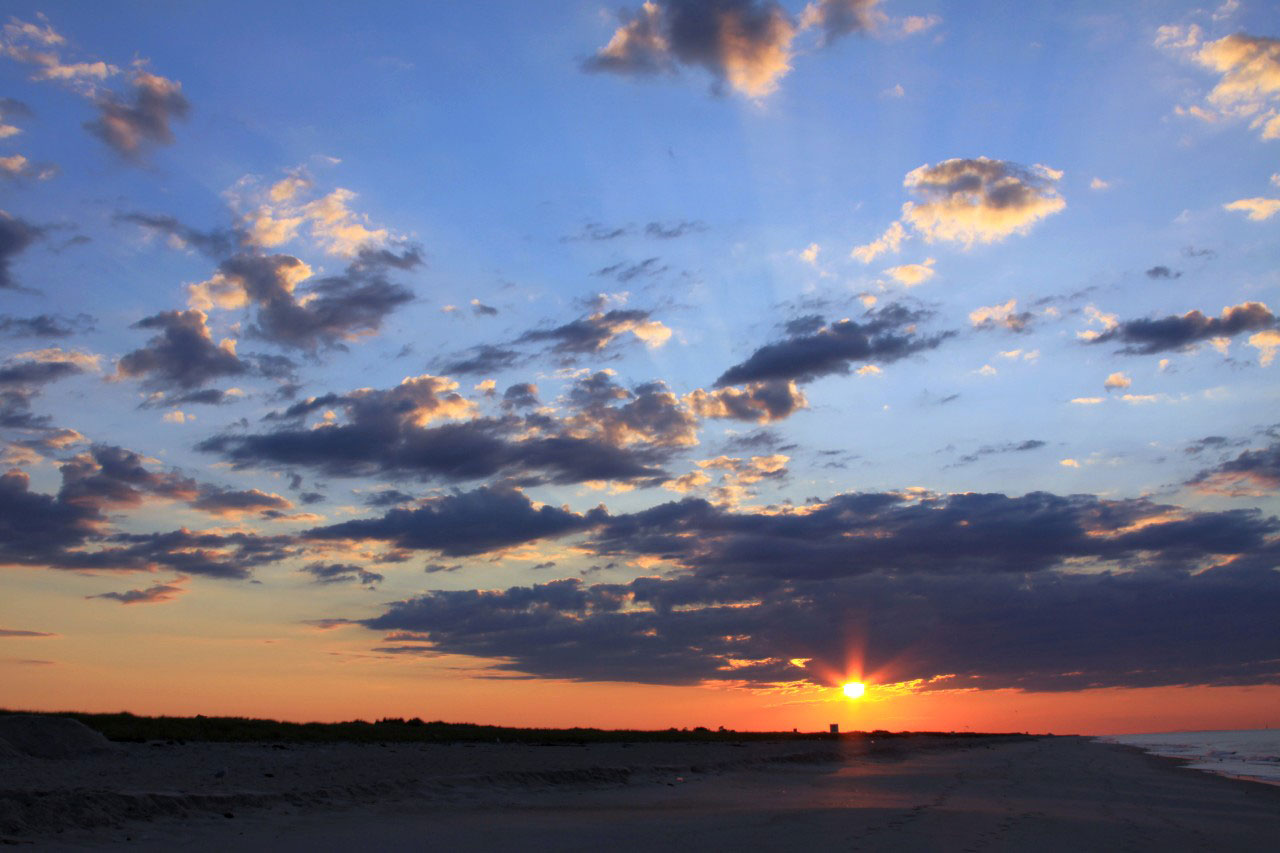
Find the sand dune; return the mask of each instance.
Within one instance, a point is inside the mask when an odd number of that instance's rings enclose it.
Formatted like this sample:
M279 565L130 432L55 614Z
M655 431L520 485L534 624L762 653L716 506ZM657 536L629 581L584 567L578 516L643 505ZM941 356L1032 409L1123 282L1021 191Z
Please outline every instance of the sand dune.
M8 790L0 793L0 827L11 840L36 841L40 849L226 850L407 849L488 850L814 849L893 850L1258 850L1271 848L1280 829L1280 788L1210 776L1121 747L1072 738L982 740L921 736L887 741L851 740L824 743L690 744L309 746L288 748L235 744L126 745L118 755L54 759L0 758Z

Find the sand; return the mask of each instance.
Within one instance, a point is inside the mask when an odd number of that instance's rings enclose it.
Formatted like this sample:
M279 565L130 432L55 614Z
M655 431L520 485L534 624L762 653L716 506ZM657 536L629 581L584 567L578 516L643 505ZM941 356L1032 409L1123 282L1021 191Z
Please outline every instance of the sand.
M469 850L631 851L660 849L755 850L823 849L908 851L1267 850L1280 839L1280 788L1196 772L1128 748L1068 736L997 741L919 736L877 741L699 744L289 746L205 744L124 744L114 753L58 759L0 756L0 836L42 850Z

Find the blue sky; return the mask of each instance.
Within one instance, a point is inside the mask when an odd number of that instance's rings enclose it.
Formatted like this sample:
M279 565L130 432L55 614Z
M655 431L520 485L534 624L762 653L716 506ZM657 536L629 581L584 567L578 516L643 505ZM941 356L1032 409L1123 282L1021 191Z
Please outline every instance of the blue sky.
M301 700L235 708L297 716L381 711L315 699L358 678L404 704L406 683L437 691L445 711L498 713L462 700L465 687L514 676L532 698L541 685L643 685L707 693L753 724L779 691L818 704L850 673L871 676L896 698L974 689L1020 693L1191 688L1275 690L1277 576L1277 223L1280 219L1280 51L1273 7L1259 2L1019 5L860 1L656 0L636 8L595 2L280 6L237 3L13 5L0 42L0 417L8 520L0 525L0 664L20 679L19 704L57 705L81 682L118 705L134 695L123 662L158 639L218 685L243 691L267 665L240 643L285 643ZM130 674L170 677L179 664L164 658ZM143 693L146 708L179 709L172 696ZM1042 627L1049 622L1082 626L1069 638ZM241 668L211 663L235 646Z

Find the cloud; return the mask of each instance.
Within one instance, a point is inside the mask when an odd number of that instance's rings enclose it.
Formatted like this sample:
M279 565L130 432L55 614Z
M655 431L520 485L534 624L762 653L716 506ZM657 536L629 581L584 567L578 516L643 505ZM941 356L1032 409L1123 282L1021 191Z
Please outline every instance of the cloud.
M975 329L990 329L1001 327L1013 332L1026 332L1034 315L1029 311L1017 312L1017 299L1012 299L1001 305L980 307L969 313L969 320ZM1020 355L1022 351L1015 351Z
M237 518L247 514L285 511L293 508L293 504L282 496L272 493L263 492L257 489L241 490L233 490L207 485L202 487L199 494L190 504L194 508L221 517Z
M702 418L715 419L727 419L764 424L774 423L785 419L795 412L808 407L807 399L794 380L768 380L748 383L743 388L723 387L709 391L698 389L685 396L685 402L693 413Z
M249 371L250 365L237 356L234 341L225 340L215 345L207 325L207 315L202 311L193 309L186 311L167 311L147 317L134 324L133 328L159 331L144 346L121 357L117 364L118 375L126 377L144 377L149 384L156 387L168 387L189 390L221 377L242 375Z
M148 144L172 144L171 120L185 118L189 109L189 103L183 95L180 83L142 70L136 70L132 76L132 103L126 103L113 93L103 92L95 99L99 114L97 119L84 125L86 129L124 157L137 160Z
M924 312L913 311L899 304L892 304L866 313L861 322L845 319L831 324L812 334L797 335L760 347L746 360L729 368L716 381L716 387L772 380L810 381L830 374L847 374L854 362L891 362L936 347L955 333L946 332L924 337L915 331L915 324L927 316Z
M305 466L336 476L394 475L461 482L501 475L523 478L524 482L576 483L595 480L653 484L666 477L660 466L671 450L665 445L620 446L609 443L613 418L637 428L656 429L659 422L676 423L661 390L651 385L635 396L614 397L620 412L606 417L585 409L562 421L536 412L524 419L511 414L498 418L474 416L474 404L456 393L456 381L424 374L386 390L365 389L310 398L264 418L284 425L274 431L247 434L230 431L197 444L201 451L220 454L239 467L262 465ZM308 429L305 419L323 410L334 410L336 416Z
M651 277L666 271L667 267L659 265L660 259L656 257L651 257L641 261L632 263L620 262L597 270L593 275L612 277L624 284L640 277Z
M1103 191L1111 188L1111 184L1109 182L1095 176L1090 183L1090 189L1096 191Z
M625 18L608 43L582 64L585 71L640 75L674 73L682 66L698 66L710 72L718 87L724 84L751 98L761 98L776 90L779 80L790 70L791 44L797 29L786 11L774 2L754 0L647 0L636 15Z
M998 242L1013 234L1026 234L1038 221L1064 209L1066 204L1055 187L1063 173L1042 165L1026 167L1006 161L979 157L974 159L953 159L919 167L906 175L904 185L920 200L906 202L902 209L902 221L910 225L930 242L939 240L962 243L968 249L976 242L989 243Z
M45 234L47 229L33 225L0 209L0 290L9 289L18 289L19 285L12 276L11 265L15 258Z
M499 313L498 309L483 303L478 298L473 298L470 303L472 308L473 313L477 316L495 316Z
M181 584L187 580L181 576L165 584L159 584L143 589L135 589L122 592L109 592L96 595L85 596L89 599L99 598L113 600L126 605L160 603L172 600L187 591Z
M263 191L251 175L243 179L226 193L239 217L238 228L247 244L259 249L274 249L297 238L304 228L318 247L327 253L346 258L353 258L399 240L388 228L372 225L368 216L350 209L351 202L358 196L349 189L338 187L323 195L308 198L314 185L311 177L304 170L295 170Z
M688 234L705 232L708 228L706 224L700 221L686 221L682 220L669 223L664 223L653 221L647 223L644 229L645 235L652 238L666 240L679 238Z
M458 492L445 497L429 499L414 509L390 509L382 518L354 520L306 531L304 538L315 540L373 540L389 542L398 548L434 551L448 557L470 556L579 532L596 525L608 515L601 509L583 515L548 505L537 506L518 489L486 486L470 492Z
M1248 343L1260 351L1259 359L1262 366L1267 366L1272 363L1278 350L1280 350L1280 332L1275 329L1268 329L1249 336Z
M343 273L318 279L300 293L297 286L312 277L311 267L294 256L279 254L268 255L238 254L221 262L217 273L209 280L190 286L190 304L196 310L231 309L253 304L257 307L256 321L249 333L273 342L305 350L339 346L342 342L377 333L388 315L413 300L413 292L386 279L388 271L413 269L422 263L419 251L409 248L398 254L385 249L360 249Z
M1155 44L1184 52L1200 65L1221 75L1217 83L1206 97L1207 110L1193 106L1188 112L1199 109L1206 117L1228 116L1248 121L1250 129L1259 131L1264 140L1280 139L1280 40L1250 35L1242 32L1232 34L1217 40L1200 43L1200 29L1194 26L1186 30L1173 27L1161 27Z
M934 276L935 272L933 268L936 261L932 258L927 258L923 263L899 265L885 270L885 273L904 286L911 287L927 281Z
M972 453L964 455L957 460L956 465L963 465L973 463L986 456L1030 451L1039 449L1046 446L1046 442L1033 439L1019 442L1007 442L996 445L984 445Z
M805 6L800 19L801 28L818 27L821 31L821 42L825 47L845 36L855 33L867 33L875 31L887 22L887 16L878 9L879 0L817 0ZM904 33L912 33L927 29L929 25L926 18L909 18L904 25Z
M574 578L502 590L440 590L389 604L384 612L361 623L374 631L414 632L420 650L485 658L495 670L575 680L678 684L721 683L766 686L798 678L831 687L845 671L850 643L863 649L863 670L890 682L955 674L938 686L1068 691L1093 686L1272 683L1280 644L1270 626L1280 599L1280 577L1270 570L1277 522L1252 512L1194 513L1140 501L1104 501L1091 496L1062 497L1037 493L1016 498L999 495L950 495L914 501L890 494L843 495L803 513L735 513L692 498L609 520L596 535L595 548L618 556L659 553L686 567L686 574L589 586ZM1116 568L1083 572L1062 569L1091 560ZM801 673L787 663L792 657L813 659Z
M300 571L311 575L316 583L326 584L356 582L361 585L372 587L384 581L384 576L378 573L369 571L357 565L351 564L314 562L304 566Z
M138 212L126 212L113 215L113 222L137 225L149 233L156 233L164 235L172 246L179 249L184 249L190 246L209 256L219 258L232 254L241 241L242 235L229 231L218 229L210 231L201 231L186 225L173 216L149 214Z
M1122 372L1115 372L1108 375L1104 383L1104 389L1108 391L1114 389L1126 389L1132 386L1132 379Z
M1280 211L1280 199L1256 197L1252 198L1242 199L1223 205L1224 209L1231 211L1238 211L1247 213L1250 220L1257 221L1265 221Z
M566 436L600 441L616 447L643 444L653 447L682 447L697 444L697 422L676 396L661 381L647 382L630 391L614 383L608 373L602 371L580 378L570 390L567 397L578 411L562 421L561 429Z
M1197 310L1156 319L1141 319L1119 322L1112 318L1105 331L1092 333L1085 339L1087 343L1094 344L1116 341L1124 344L1120 352L1131 354L1149 354L1182 349L1217 338L1229 338L1247 331L1275 330L1276 318L1265 304L1258 302L1247 302L1234 306L1225 306L1219 318L1206 316Z
M651 319L650 312L634 309L616 309L606 312L599 312L550 329L536 329L525 332L513 343L549 343L551 352L564 355L592 354L601 352L620 335L628 332L651 348L659 348L667 342L671 335L671 330L659 321Z
M95 326L95 319L87 314L81 313L74 316L43 314L27 317L19 317L11 315L0 315L0 334L16 337L67 337L92 330Z
M880 255L890 252L897 253L903 241L910 238L900 221L894 221L880 237L870 243L855 247L851 252L851 257L867 264Z
M11 629L0 628L0 637L19 637L42 638L57 637L59 634L27 630Z
M468 350L466 355L460 356L442 364L440 368L443 373L454 375L481 375L497 373L518 363L523 355L519 351L500 346L488 345L479 345Z
M1199 492L1235 497L1264 497L1280 491L1280 443L1273 443L1267 447L1257 450L1247 450L1215 467L1204 470L1186 483Z
M1149 278L1154 279L1176 279L1182 277L1182 272L1172 270L1168 267L1163 265L1158 265L1150 268L1145 271L1145 275Z

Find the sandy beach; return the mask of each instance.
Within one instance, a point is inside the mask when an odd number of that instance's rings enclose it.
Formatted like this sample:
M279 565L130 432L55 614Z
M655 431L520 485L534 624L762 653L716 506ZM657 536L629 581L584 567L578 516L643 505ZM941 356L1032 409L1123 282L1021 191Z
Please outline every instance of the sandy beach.
M6 842L43 850L237 850L398 849L499 850L805 849L818 846L854 850L1259 850L1271 848L1280 832L1280 788L1213 776L1129 748L1073 737L982 739L922 735L902 738L847 738L837 742L547 745L487 744L432 745L124 744L100 752L63 758L0 757L0 833Z

